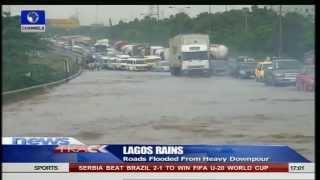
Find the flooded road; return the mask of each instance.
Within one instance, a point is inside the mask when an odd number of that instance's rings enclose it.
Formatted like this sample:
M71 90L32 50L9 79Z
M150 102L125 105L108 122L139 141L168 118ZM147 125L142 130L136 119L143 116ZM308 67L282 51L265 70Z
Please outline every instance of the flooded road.
M314 93L297 91L294 87L267 87L262 83L258 83L253 80L242 80L229 77L213 77L209 78L193 77L173 77L168 73L141 72L98 71L100 72L85 72L79 77L66 84L47 90L47 93L39 95L23 101L3 106L3 136L69 136L74 137L87 144L134 143L220 144L286 144L295 149L310 160L314 160L314 102Z

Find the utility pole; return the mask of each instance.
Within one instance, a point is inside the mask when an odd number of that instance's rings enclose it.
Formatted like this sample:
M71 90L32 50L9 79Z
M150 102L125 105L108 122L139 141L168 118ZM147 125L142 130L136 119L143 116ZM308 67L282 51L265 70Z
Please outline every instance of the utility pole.
M9 4L8 9L8 15L11 16L11 6Z
M245 12L245 33L249 32L248 31L248 12L246 8L244 14Z
M96 5L96 9L95 16L96 14L95 18L95 22L97 26L98 22L98 5Z
M210 22L210 26L209 35L209 42L210 40L210 35L212 38L213 30L213 24L211 19L209 18ZM209 5L209 17L211 16L212 12L211 5Z
M2 10L3 8L3 14L1 14L7 17L10 17L11 15L11 6L9 5L5 6L3 6Z
M279 9L279 43L278 56L281 57L282 53L282 7L280 4Z
M79 11L77 7L76 9L75 18L76 18L78 22L80 22L79 17Z
M188 13L184 10L189 9L192 7L188 6L182 8L178 8L171 6L168 7L171 9L176 9L180 12L178 13L183 13L188 15Z
M160 10L159 5L150 5L149 8L149 17L154 17L158 19L156 20L159 20L160 12L159 13Z
M157 19L158 23L160 19L160 8L158 4L157 6Z

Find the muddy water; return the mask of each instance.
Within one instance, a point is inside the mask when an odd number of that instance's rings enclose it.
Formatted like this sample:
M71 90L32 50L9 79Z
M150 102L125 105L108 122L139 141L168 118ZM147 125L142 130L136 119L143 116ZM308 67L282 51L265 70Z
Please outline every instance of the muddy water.
M23 101L3 106L3 124L4 136L72 136L87 144L106 143L148 143L211 144L286 144L295 149L310 160L314 160L314 93L299 92L293 87L267 87L262 83L258 83L253 80L241 80L228 77L195 78L191 77L173 77L166 73L102 71L98 72L85 72L79 77L66 84L50 89L48 93L39 95Z

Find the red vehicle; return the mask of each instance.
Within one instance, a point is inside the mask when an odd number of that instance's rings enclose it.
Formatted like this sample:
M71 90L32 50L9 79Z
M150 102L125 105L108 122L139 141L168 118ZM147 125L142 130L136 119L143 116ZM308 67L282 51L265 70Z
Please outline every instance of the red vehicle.
M313 91L315 86L314 75L314 65L307 65L309 66L305 66L300 74L297 75L296 80L296 86L299 91L303 90L304 91Z

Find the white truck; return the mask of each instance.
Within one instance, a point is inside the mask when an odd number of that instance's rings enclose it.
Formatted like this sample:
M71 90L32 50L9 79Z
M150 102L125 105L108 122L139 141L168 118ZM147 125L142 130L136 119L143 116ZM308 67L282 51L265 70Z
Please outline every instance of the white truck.
M228 72L228 49L226 46L219 44L211 44L209 48L210 64L210 65L212 72L213 75L226 75Z
M213 59L226 59L228 54L228 48L226 46L219 44L211 44L209 50L210 55L212 58Z
M96 43L98 45L103 45L109 47L109 39L99 39L101 40L97 40Z
M109 47L109 40L107 39L100 39L99 41L98 39L94 45L95 51L96 52L104 54L108 52L107 51Z
M169 44L169 53L170 71L172 75L177 76L184 74L200 73L206 76L210 76L211 72L210 73L209 54L208 50L209 44L209 36L205 34L186 34L184 35L178 35L170 39Z

